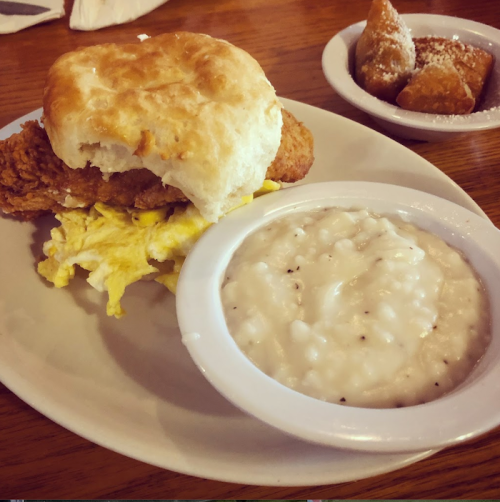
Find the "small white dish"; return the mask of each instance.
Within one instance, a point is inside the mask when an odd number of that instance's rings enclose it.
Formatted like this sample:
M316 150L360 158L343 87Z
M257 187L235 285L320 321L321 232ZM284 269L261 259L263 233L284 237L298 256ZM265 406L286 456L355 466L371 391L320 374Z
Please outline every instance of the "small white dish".
M412 37L420 37L433 35L461 41L486 50L494 56L495 61L491 77L487 85L486 92L478 111L468 115L452 116L422 113L404 110L398 107L371 96L358 85L353 78L354 58L356 43L366 25L366 21L359 22L341 31L330 40L323 51L322 64L324 73L329 83L340 96L351 104L367 113L387 131L399 137L427 141L443 141L467 132L496 128L500 126L500 30L474 21L448 16L429 14L408 14L402 16L411 32Z
M374 452L409 452L451 445L481 434L500 424L500 313L495 301L500 295L500 231L483 218L449 201L409 188L370 182L325 182L290 188L265 196L232 213L210 228L190 253L182 269L178 286L176 305L178 320L184 343L197 366L216 389L234 404L255 417L287 433L315 443L346 449ZM424 229L439 235L451 245L463 251L482 279L491 302L492 340L483 357L466 380L449 394L426 404L395 409L367 409L343 406L314 399L286 387L262 372L241 352L226 326L220 295L220 287L228 264L233 254L248 234L272 221L293 211L303 211L332 206L345 208L364 207L380 214L398 215Z

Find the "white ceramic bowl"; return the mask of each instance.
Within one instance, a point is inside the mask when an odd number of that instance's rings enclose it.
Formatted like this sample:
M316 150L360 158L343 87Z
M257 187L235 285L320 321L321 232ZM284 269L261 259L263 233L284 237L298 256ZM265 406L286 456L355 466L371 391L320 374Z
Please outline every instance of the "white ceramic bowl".
M334 36L325 47L322 58L323 71L329 83L339 95L354 106L366 112L385 129L396 136L426 141L442 141L466 132L495 128L500 127L500 30L474 21L447 16L428 14L408 14L402 16L413 37L433 35L459 40L488 51L495 57L493 72L487 88L485 96L478 111L464 116L448 116L407 111L373 97L356 84L353 78L354 56L356 43L366 24L366 20L352 25Z
M450 445L478 435L500 424L500 308L494 300L500 297L500 232L490 222L455 204L431 195L408 188L371 182L326 182L288 188L259 198L251 204L234 211L208 230L190 253L182 269L177 292L177 314L183 342L199 369L220 393L243 410L267 423L293 435L309 441L347 449L382 452L399 452L420 451ZM220 289L225 270L234 252L249 233L275 219L296 210L308 210L328 206L350 208L365 207L382 214L396 214L442 237L450 244L463 251L482 278L490 297L493 335L487 351L466 381L449 394L427 404L395 409L364 409L323 402L291 390L257 369L240 350L227 329L220 297Z

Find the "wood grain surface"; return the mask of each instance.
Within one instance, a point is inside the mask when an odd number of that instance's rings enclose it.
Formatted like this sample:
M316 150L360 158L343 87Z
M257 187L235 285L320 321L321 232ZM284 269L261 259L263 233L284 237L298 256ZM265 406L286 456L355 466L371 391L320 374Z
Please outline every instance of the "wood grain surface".
M369 499L441 498L490 499L500 498L500 428L456 447L449 448L415 464L391 473L345 484L300 488L247 486L200 479L160 469L126 457L94 444L68 431L41 415L0 384L0 495L6 499L274 499L352 498ZM377 130L378 126L367 116L342 100L327 83L321 70L321 54L328 40L346 26L366 18L370 0L171 0L165 5L132 23L91 32L71 31L68 26L68 17L24 30L16 34L0 35L0 127L41 105L43 84L47 70L58 56L79 46L108 42L133 42L141 32L151 35L180 30L202 32L228 40L251 53L261 64L280 96L297 100L334 112ZM498 129L469 134L445 143L424 143L395 139L435 165L466 190L496 224L500 226L500 141ZM500 29L500 1L492 0L396 0L394 4L401 13L436 13L468 18ZM66 9L70 13L71 2L66 2Z

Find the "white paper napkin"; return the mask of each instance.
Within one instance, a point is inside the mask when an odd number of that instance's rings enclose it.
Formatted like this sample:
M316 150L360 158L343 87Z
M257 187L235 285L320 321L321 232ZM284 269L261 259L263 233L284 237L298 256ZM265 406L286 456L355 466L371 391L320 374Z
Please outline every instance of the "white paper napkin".
M64 16L64 0L16 0L17 3L21 3L37 5L49 8L50 10L40 14L34 15L4 15L0 14L0 34L14 33L30 26L50 20L59 18ZM125 1L124 3L129 3Z
M72 12L70 18L70 28L77 30L94 30L113 25L120 24L132 21L150 12L166 2L168 0L75 0Z

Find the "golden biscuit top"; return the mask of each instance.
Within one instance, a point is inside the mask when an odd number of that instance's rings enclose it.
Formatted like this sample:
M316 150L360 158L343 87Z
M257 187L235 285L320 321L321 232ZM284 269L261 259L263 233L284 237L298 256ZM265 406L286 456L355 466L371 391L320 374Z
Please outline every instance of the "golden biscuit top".
M87 47L61 56L49 71L44 96L44 123L50 138L58 136L55 130L71 116L81 124L85 122L106 139L115 139L132 146L138 146L137 155L147 153L151 136L145 133L151 129L147 127L136 127L137 123L154 119L156 128L175 125L172 131L173 142L165 142L161 156L188 155L196 135L185 140L183 145L176 144L174 131L183 129L183 120L192 120L206 103L210 103L214 112L226 105L237 105L244 100L259 99L262 93L268 93L270 86L257 62L245 52L223 41L204 35L183 32L164 34L139 43L123 45L109 44ZM260 81L253 77L249 86L242 85L246 76L253 73L262 77Z
M246 52L225 41L201 34L180 32L165 34L132 44L107 44L82 48L61 56L49 70L44 93L43 121L54 152L70 167L79 168L89 164L98 166L103 173L118 172L145 167L161 177L164 183L179 187L192 201L197 201L200 190L208 200L208 192L233 197L262 183L265 171L274 158L279 145L282 121L280 101L257 61ZM229 174L223 170L240 169L239 173ZM244 179L254 179L251 186L245 186ZM191 186L193 179L198 179L198 187Z

